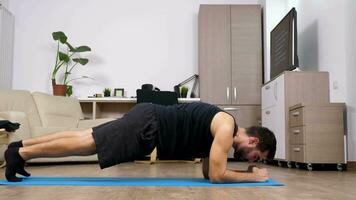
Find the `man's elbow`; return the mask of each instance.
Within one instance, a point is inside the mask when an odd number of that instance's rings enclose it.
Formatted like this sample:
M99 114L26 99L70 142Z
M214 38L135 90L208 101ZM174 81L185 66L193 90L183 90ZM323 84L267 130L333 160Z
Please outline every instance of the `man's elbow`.
M209 179L211 183L216 184L224 183L223 175L219 175L215 174L216 175L209 175Z

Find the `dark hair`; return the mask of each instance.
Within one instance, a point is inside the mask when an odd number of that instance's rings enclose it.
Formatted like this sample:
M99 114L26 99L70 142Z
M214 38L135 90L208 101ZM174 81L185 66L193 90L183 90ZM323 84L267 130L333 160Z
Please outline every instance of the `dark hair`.
M274 133L267 128L258 126L253 126L246 129L246 132L248 136L257 137L259 140L259 144L258 142L257 148L262 152L268 151L267 158L267 159L271 160L274 158L276 150L276 139Z

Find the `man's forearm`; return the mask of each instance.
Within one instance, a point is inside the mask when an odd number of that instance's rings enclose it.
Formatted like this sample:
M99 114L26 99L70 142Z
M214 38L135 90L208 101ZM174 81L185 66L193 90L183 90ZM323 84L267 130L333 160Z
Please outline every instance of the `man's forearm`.
M240 172L244 172L244 173L248 172L252 172L254 167L258 167L257 168L259 167L255 165L251 165L245 170L233 170L231 171Z
M213 178L215 179L210 179L211 182L216 183L228 183L245 182L254 182L258 181L258 179L254 173L243 171L242 172L230 170L226 170L224 174L219 177Z

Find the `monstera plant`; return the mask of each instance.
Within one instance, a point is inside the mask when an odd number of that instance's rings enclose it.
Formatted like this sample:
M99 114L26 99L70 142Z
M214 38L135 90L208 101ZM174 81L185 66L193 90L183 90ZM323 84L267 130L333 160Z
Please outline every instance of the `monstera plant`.
M90 61L86 58L83 58L78 55L78 53L87 52L91 51L90 47L83 45L84 46L73 47L68 41L68 39L64 32L60 31L54 32L52 34L53 40L57 42L56 61L53 69L51 77L53 89L53 94L55 95L66 96L64 95L70 96L72 93L72 86L68 85L70 81L79 79L84 78L91 78L87 76L82 76L78 78L71 79L69 78L73 70L79 64L84 66ZM64 67L65 67L64 73L62 77L64 79L58 85L56 78L59 70Z

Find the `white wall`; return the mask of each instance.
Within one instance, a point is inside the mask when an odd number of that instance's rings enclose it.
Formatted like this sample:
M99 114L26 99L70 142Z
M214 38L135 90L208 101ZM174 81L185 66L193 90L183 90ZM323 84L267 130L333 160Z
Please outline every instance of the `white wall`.
M6 7L2 6L0 6L0 89L11 89L12 87L13 67L13 63L14 31L14 16L10 13Z
M346 102L348 115L348 142L349 160L356 161L356 128L354 124L356 121L356 92L354 89L356 82L355 78L352 76L356 74L355 66L356 62L355 55L356 51L355 47L356 43L354 35L356 35L355 24L356 14L353 13L356 6L356 1L350 0L343 0L339 1L331 0L292 0L288 1L282 0L274 1L265 1L263 2L264 8L264 13L266 18L265 37L265 73L265 80L269 80L270 63L269 58L269 33L273 28L292 7L296 7L298 19L298 52L300 64L302 70L323 71L328 71L330 75L330 98L331 102Z
M356 77L355 79L356 71L356 37L355 39L356 33L356 15L355 11L356 5L356 1L352 0L348 0L345 5L346 9L345 16L346 14L346 30L345 34L346 42L346 88L347 96L346 94L348 125L349 136L348 138L349 160L356 161L356 88L355 90L356 82Z
M74 76L87 75L95 78L95 81L83 80L74 83L74 96L86 96L102 91L104 87L119 88L125 88L127 96L135 96L135 90L145 83L152 83L164 90L173 90L173 86L198 72L197 61L197 17L200 4L218 4L257 3L257 0L154 0L150 1L142 0L108 0L104 1L92 0L25 0L11 0L9 5L16 18L15 33L14 72L13 83L14 89L24 89L32 91L38 91L51 92L50 74L55 61L55 54L56 44L51 37L52 32L62 30L68 35L69 41L75 45L81 45L86 44L92 48L92 53L87 54L91 61L87 66L78 68Z

